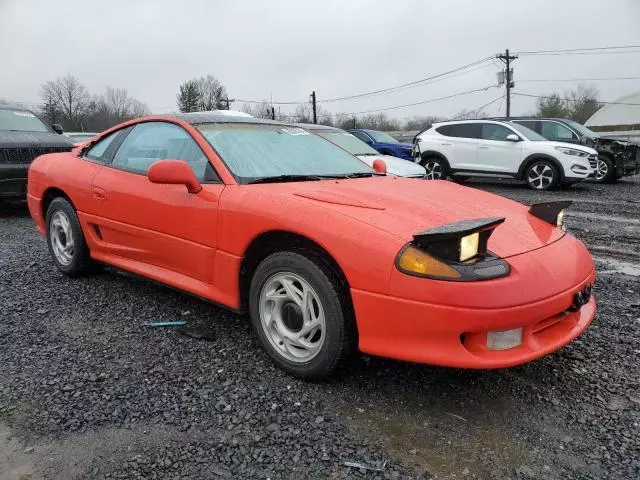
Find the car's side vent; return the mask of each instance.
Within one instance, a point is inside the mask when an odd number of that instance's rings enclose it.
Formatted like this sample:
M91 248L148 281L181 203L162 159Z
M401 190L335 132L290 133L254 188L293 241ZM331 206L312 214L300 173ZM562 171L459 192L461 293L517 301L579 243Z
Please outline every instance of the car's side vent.
M52 153L67 152L72 150L71 146L67 147L42 147L20 148L0 148L0 164L29 164L37 157L41 155Z

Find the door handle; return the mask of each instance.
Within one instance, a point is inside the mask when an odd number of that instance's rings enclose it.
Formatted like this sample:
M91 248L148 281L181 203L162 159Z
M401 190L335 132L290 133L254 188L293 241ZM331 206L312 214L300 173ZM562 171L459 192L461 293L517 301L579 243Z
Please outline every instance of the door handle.
M452 144L448 142L440 142L441 145L445 146L449 146Z
M487 146L480 146L477 148L482 149L488 149L491 147Z
M92 191L93 195L94 198L100 200L106 200L107 196L106 197L106 192L104 189L97 187L92 187Z

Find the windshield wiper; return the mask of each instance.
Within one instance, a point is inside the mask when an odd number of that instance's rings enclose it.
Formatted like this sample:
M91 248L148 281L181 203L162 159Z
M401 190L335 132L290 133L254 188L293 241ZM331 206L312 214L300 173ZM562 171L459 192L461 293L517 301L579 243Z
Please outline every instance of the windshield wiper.
M375 172L355 172L350 174L338 175L337 175L332 178L359 178L370 177L379 175L383 175Z
M335 178L333 177L325 177L317 175L302 175L285 174L281 175L264 177L257 178L248 182L248 184L271 183L287 182L306 181L314 181L321 180L327 178Z

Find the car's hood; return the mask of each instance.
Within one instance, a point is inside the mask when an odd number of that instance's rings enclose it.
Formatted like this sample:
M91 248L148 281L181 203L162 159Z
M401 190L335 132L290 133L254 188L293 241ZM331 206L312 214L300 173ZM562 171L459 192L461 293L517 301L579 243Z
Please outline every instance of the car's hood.
M387 173L391 175L409 177L423 177L426 173L425 168L417 164L410 161L387 155L378 154L374 155L357 155L359 159L371 166L373 166L374 160L381 159L387 164Z
M544 143L552 147L556 147L557 146L569 148L582 151L590 155L598 154L596 150L590 147L578 144L565 142L551 141L547 141Z
M555 241L565 235L562 231L528 213L528 208L514 201L476 189L465 187L446 181L424 181L388 176L346 180L279 184L281 193L298 197L302 201L320 203L333 210L375 227L408 242L412 240L413 235L433 227L462 220L495 217L506 217L505 223L497 226L489 241L489 249L504 258L537 249Z
M0 148L21 148L44 147L67 147L71 148L73 143L68 137L54 133L42 132L8 131L0 131Z

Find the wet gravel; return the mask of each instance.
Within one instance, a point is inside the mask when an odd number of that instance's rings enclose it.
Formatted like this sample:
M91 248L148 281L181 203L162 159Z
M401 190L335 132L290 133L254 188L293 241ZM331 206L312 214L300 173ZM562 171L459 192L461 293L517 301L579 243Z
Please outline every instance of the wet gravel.
M552 193L537 193L510 183L469 182L470 186L486 189L527 203L563 198L575 200L567 225L595 252L599 275L596 292L600 311L592 327L580 338L562 350L530 364L505 370L480 372L430 367L367 357L357 359L336 377L316 384L296 380L275 369L250 334L248 319L134 276L110 270L92 277L71 281L56 271L23 206L0 205L0 478L260 478L282 479L324 478L631 479L640 477L640 180L637 176L611 186L586 184ZM210 327L213 339L195 339L181 334L174 328L152 328L146 322L182 319L195 328ZM348 460L380 471L344 466Z

